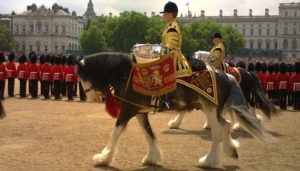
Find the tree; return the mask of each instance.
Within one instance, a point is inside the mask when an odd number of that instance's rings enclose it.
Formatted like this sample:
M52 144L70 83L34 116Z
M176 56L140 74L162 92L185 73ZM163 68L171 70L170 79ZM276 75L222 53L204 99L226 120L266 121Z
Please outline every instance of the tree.
M239 32L231 26L229 25L225 25L227 26L223 26L222 30L223 34L222 33L223 38L223 42L226 50L226 54L234 55L237 54L238 50L245 47L245 41L241 33Z
M91 25L88 30L84 31L82 34L80 38L80 43L82 48L85 53L90 54L100 52L105 50L106 49L106 45L105 40L103 35L103 31L100 29L96 27L98 26Z
M115 51L130 52L131 49L134 44L139 43L145 43L145 37L148 24L148 18L145 16L143 14L131 11L131 12L126 11L126 12L121 13L120 16L107 21L105 29L105 34L108 45Z
M148 26L146 31L145 40L147 43L158 44L161 42L163 29L164 27L165 26L160 17L151 17L148 22Z
M14 42L12 38L11 31L5 26L0 24L0 51L9 51L18 44L15 43L15 40Z

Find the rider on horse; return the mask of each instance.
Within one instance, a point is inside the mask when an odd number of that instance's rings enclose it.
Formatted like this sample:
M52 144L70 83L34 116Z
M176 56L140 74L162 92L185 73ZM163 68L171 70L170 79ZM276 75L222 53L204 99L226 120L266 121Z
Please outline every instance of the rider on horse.
M165 4L163 13L164 20L166 23L165 29L164 29L162 37L162 41L163 45L171 50L171 53L174 53L174 63L176 67L176 78L189 76L192 75L192 71L190 66L189 65L189 64L184 56L181 51L182 41L182 37L181 35L179 26L176 20L177 15L178 13L178 9L177 5L173 2L169 1L169 2Z
M228 73L228 69L224 61L225 55L225 50L224 46L222 42L222 37L220 33L218 32L216 32L212 38L213 40L214 45L210 52L211 57L212 57L210 61L209 62L210 65L215 67L215 68L223 71L227 73Z

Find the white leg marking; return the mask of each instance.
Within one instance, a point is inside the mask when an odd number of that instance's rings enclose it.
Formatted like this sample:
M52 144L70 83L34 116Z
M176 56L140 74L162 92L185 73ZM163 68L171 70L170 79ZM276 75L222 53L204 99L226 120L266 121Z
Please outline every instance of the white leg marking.
M93 157L93 161L95 165L107 165L112 161L114 153L115 152L118 141L124 127L122 126L118 126L113 129L113 130L109 141L106 147L99 153L94 155Z
M182 114L179 114L173 119L168 122L168 125L170 129L178 129L180 125L181 124L185 114L184 113L180 113Z

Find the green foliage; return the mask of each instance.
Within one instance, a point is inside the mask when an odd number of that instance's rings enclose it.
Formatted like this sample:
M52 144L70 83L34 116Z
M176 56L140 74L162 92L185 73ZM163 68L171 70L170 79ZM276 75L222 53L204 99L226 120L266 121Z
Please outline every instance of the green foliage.
M15 47L17 44L13 40L11 35L11 31L5 26L0 24L0 51L7 51L11 50L11 48Z
M91 22L89 29L82 34L80 41L83 50L87 53L93 53L101 51L113 51L130 52L132 46L138 43L161 43L161 37L165 25L160 17L147 17L140 13L132 11L127 11L120 14L120 16L111 18L103 16L98 17ZM182 51L186 54L192 54L196 51L201 50L209 51L212 47L212 37L214 32L221 32L226 50L226 54L235 54L239 48L243 48L245 44L243 37L238 31L230 26L224 26L214 21L195 21L185 25L180 25L183 38Z
M99 29L95 26L91 25L91 27L87 30L83 32L80 38L80 43L82 48L85 53L90 54L99 52L104 51L106 47L105 42L105 41L102 31L103 33L103 31Z

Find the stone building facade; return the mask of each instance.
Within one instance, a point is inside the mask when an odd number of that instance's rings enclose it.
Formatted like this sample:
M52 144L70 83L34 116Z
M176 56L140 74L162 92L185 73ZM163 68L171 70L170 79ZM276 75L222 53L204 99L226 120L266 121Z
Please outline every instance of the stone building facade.
M205 11L203 10L201 11L201 15L197 17L179 17L179 22L186 24L196 20L213 20L225 25L230 25L237 29L244 37L246 41L245 48L255 50L275 50L282 51L282 55L284 58L288 57L300 57L300 3L279 3L279 15L269 15L269 9L265 9L265 15L259 16L254 16L252 13L252 9L249 10L249 16L238 16L238 10L234 9L232 16L224 16L221 9L218 16L205 16Z
M18 47L15 51L20 52L29 53L30 51L34 51L37 53L50 53L55 54L64 53L68 50L80 50L79 38L83 30L83 24L82 17L77 16L74 10L71 14L68 9L62 7L55 3L51 8L47 8L43 5L39 7L35 4L27 6L27 11L17 14L13 18L13 34L14 38L18 43Z

